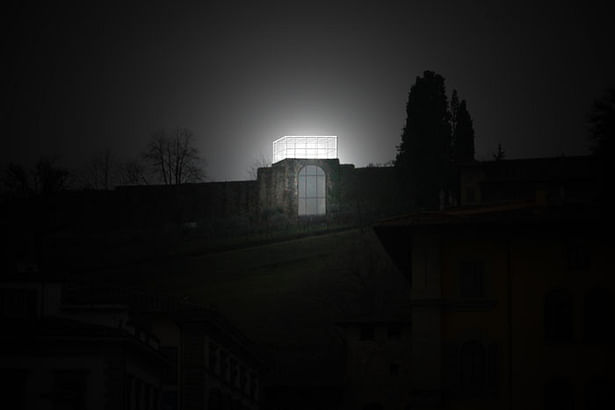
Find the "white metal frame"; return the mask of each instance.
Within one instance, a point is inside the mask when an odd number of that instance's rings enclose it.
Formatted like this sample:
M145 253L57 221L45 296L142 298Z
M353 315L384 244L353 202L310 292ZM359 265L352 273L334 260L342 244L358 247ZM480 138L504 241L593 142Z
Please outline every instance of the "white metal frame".
M337 136L283 136L273 142L273 157L272 164L287 158L322 159L333 159L338 158L337 145Z

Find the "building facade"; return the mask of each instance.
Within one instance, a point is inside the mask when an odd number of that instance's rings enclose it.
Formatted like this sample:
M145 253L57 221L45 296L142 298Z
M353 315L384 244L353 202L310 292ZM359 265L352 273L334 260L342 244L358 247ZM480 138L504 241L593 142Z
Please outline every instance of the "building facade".
M85 311L65 310L62 304L62 283L53 281L43 276L35 277L29 276L3 280L0 284L0 323L3 329L0 335L0 371L3 394L3 406L15 409L94 409L159 410L167 362L161 351L158 339L137 321L125 308L118 306L107 306L104 312L95 308Z
M615 282L612 275L611 241L605 241L604 219L591 208L567 205L547 206L530 202L521 202L414 215L377 225L376 231L394 260L412 283L411 301L412 340L410 344L412 377L408 387L414 392L409 408L483 409L502 408L537 409L589 409L612 408L615 380L611 370L615 364L613 349L615 321L614 308Z
M3 403L14 409L45 409L206 410L255 410L260 408L262 362L252 346L241 333L217 313L211 310L141 293L70 286L38 274L27 278L22 275L0 281L0 323L4 330L0 335L0 380L3 390Z
M283 137L275 141L273 151L274 161L271 166L258 168L256 181L211 182L170 186L122 186L117 188L112 199L111 207L122 211L117 213L124 216L122 223L143 225L170 224L224 225L227 232L229 224L247 226L282 218L288 223L293 224L307 218L325 219L346 222L373 220L398 213L403 209L396 171L393 167L376 167L356 168L351 164L341 164L337 156L337 138L332 136L316 137Z

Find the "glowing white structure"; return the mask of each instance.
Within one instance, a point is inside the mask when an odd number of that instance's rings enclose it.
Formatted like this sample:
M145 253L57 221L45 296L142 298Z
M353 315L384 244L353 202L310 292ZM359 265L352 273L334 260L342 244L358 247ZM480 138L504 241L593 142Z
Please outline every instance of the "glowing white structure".
M333 159L337 158L337 136L285 136L278 139L273 142L273 164L287 158L318 159Z

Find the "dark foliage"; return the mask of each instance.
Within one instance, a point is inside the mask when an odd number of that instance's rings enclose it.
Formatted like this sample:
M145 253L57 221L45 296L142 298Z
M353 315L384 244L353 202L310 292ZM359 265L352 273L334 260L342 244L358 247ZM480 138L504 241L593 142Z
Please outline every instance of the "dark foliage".
M33 170L28 170L20 165L11 163L7 168L2 179L3 191L9 195L21 197L36 195L50 195L67 189L69 179L70 175L68 170L62 167L57 165L55 160L48 158L42 158L37 161Z
M589 130L590 148L593 154L600 157L604 156L608 157L612 157L613 151L613 145L615 138L615 89L609 89L601 98L595 101L589 116Z
M505 159L506 155L505 151L503 149L501 144L499 142L497 152L493 154L492 153L493 158L495 161L499 161Z
M153 135L144 157L149 162L152 167L154 172L158 174L161 183L169 185L177 185L185 183L199 182L204 179L204 173L202 165L202 160L195 144L195 139L191 130L184 128L177 128L174 134L167 134L163 130Z
M454 120L452 123L453 141L453 160L458 163L466 162L474 160L475 149L474 146L474 138L475 138L472 118L471 117L467 109L467 105L465 100L463 100L456 106L451 103L451 115ZM456 91L454 91L453 96L456 96Z
M434 208L438 206L440 191L446 188L449 179L451 134L450 115L445 88L445 81L442 76L430 71L425 71L423 77L417 77L416 81L410 91L406 109L407 117L396 159L396 164L407 197L412 205L423 208Z
M395 162L408 204L412 207L423 208L436 208L443 205L443 201L456 195L456 178L455 163L474 161L474 131L472 119L467 109L467 104L465 100L460 101L456 89L452 94L450 108L447 99L444 77L431 71L425 71L422 77L418 77L409 94L406 110L407 118Z
M610 207L614 199L615 195L612 188L612 177L615 173L615 161L613 160L615 135L615 89L609 89L603 96L595 101L591 110L588 121L590 148L593 155L599 160L600 172L600 187L598 195L598 201L605 206Z

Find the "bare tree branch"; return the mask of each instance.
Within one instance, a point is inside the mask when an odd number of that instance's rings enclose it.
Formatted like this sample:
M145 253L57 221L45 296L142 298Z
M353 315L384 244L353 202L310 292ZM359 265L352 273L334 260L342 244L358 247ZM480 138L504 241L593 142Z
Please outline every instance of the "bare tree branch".
M247 173L250 180L256 180L258 176L258 169L268 167L270 166L270 161L266 158L264 154L260 153L260 155L256 158L254 160L247 170Z
M154 134L146 152L143 157L148 161L160 178L162 183L167 184L181 184L193 182L198 182L204 179L203 161L200 157L198 149L194 145L194 135L188 128L177 128L172 136L162 131Z

